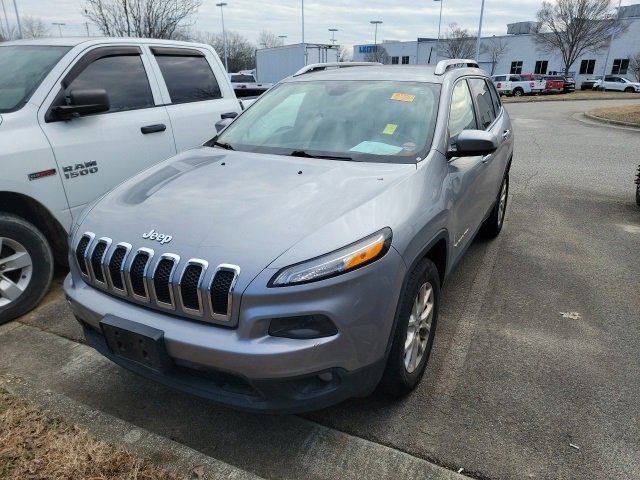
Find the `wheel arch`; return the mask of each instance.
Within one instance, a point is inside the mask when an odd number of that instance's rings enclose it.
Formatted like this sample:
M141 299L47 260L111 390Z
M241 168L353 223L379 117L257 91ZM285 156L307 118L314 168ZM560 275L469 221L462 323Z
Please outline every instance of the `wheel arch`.
M67 234L65 229L55 217L43 204L29 196L20 193L5 191L0 191L0 211L17 216L31 223L42 232L52 248L56 262L65 265L67 261Z

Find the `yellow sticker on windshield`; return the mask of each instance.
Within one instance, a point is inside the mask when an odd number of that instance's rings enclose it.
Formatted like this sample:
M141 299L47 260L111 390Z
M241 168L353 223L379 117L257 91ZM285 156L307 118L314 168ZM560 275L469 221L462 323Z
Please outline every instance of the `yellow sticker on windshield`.
M387 124L382 133L388 135L393 135L396 129L397 129L397 125L395 124Z
M415 95L404 93L393 93L390 99L400 101L407 102L411 102L415 99Z

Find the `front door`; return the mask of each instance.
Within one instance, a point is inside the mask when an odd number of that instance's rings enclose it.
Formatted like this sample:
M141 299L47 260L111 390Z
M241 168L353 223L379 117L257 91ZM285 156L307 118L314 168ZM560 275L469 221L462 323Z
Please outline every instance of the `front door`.
M41 126L52 147L72 213L138 172L176 153L171 124L158 92L152 89L152 85L157 85L148 66L148 60L138 46L117 46L111 47L98 47L87 52L64 74L59 91L52 92L39 113ZM103 113L78 117L67 121L53 121L50 112L52 107L66 102L65 98L72 89L105 89L109 97L110 109Z

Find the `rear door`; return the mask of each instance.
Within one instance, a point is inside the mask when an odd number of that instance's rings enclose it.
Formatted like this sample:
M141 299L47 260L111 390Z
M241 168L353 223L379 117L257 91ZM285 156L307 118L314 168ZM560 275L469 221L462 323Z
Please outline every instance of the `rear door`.
M98 197L119 183L140 171L176 153L169 117L164 106L149 64L149 60L139 46L130 45L97 46L83 53L67 70L61 78L58 86L51 91L39 113L39 122L53 150L72 212ZM54 121L50 113L53 106L65 104L70 91L78 89L91 89L104 88L109 96L110 108L107 112L79 117L68 121Z
M176 145L178 152L200 145L216 135L215 123L221 119L222 113L241 112L240 105L218 58L204 48L169 47L152 45L148 48L153 59L166 107L172 123Z

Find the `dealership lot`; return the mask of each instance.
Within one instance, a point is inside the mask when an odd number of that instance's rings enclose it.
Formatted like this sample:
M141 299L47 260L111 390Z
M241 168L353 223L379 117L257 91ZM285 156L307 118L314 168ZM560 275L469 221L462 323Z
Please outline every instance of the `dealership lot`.
M511 196L504 233L494 242L476 241L446 286L433 357L416 392L399 403L379 395L350 401L304 417L273 417L239 413L138 378L75 344L80 334L57 289L42 307L21 321L72 341L18 326L1 329L0 349L14 361L0 364L3 380L15 374L42 386L243 469L268 478L327 478L328 472L348 478L365 468L355 450L339 448L341 442L368 440L358 448L391 448L410 454L413 468L423 468L420 458L482 478L628 478L640 476L640 438L638 434L640 414L636 393L640 387L640 361L638 356L640 297L640 212L634 202L633 176L638 163L640 132L583 122L579 113L598 107L627 104L631 101L516 103L507 106L516 130L516 152L511 173ZM369 467L371 477L398 474L388 465L384 471ZM336 435L331 429L315 430L317 423L350 435ZM325 450L317 449L318 436L325 438ZM318 458L316 454L338 455L342 457ZM25 350L26 339L38 340ZM408 465L405 456L397 465ZM341 468L328 469L326 462Z

